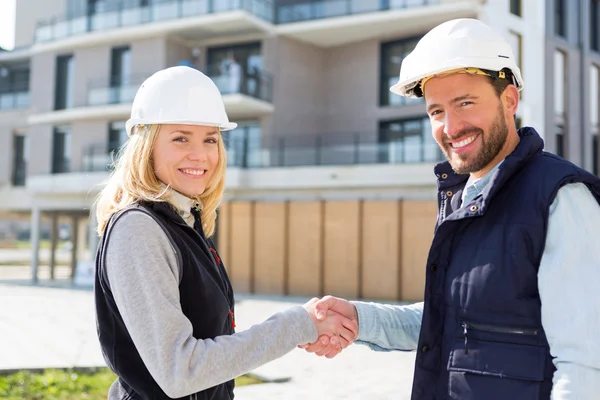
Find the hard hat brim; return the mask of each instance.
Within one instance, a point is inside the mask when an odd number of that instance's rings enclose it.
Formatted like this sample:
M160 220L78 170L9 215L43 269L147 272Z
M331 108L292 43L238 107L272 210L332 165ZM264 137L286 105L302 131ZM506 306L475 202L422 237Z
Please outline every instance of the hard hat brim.
M126 123L126 127L127 135L131 137L133 129L136 125L148 125L161 124L159 125L167 124L188 125L205 126L218 127L222 131L227 131L235 129L239 124L232 122L224 123L220 124L212 122L189 121L179 120L168 121L162 120L160 121L156 120L156 121L145 119L129 119Z

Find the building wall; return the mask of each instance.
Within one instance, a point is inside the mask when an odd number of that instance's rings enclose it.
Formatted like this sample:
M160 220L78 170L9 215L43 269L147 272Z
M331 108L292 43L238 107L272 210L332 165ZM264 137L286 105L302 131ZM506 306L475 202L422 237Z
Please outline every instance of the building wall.
M65 14L66 6L66 0L54 0L50 1L42 0L15 0L16 6L15 37L15 47L19 47L31 45L34 41L36 24L41 20L46 20L57 16L61 16Z
M28 110L19 110L4 110L0 111L0 186L10 183L13 170L13 136L16 130L27 134L27 128L26 119L28 114Z
M360 298L417 301L423 298L426 259L433 233L437 208L435 201L371 201L352 200L346 201L294 202L227 202L220 207L218 222L217 246L232 281L235 291L243 293L264 293L281 295L312 296L328 294L351 298Z
M544 104L547 103L546 97L549 88L543 72L545 64L545 47L540 44L544 42L546 21L545 15L546 9L545 2L537 1L521 1L522 17L510 14L510 0L500 0L487 3L481 14L481 20L488 24L505 36L510 43L514 43L511 36L515 34L520 35L522 40L521 59L521 73L525 82L516 116L522 119L522 125L534 126L543 137L550 134L546 124ZM515 57L519 57L517 48L513 48Z
M73 104L77 107L82 107L88 105L88 97L90 90L90 86L92 83L97 87L101 84L108 88L111 66L111 46L97 46L89 48L79 48L72 53L74 57L74 79Z
M292 135L318 133L323 132L325 99L326 94L325 85L324 69L327 50L301 42L281 37L265 40L265 43L272 40L276 43L268 43L265 49L265 65L271 66L274 77L273 99L276 112L272 118L272 133L279 135Z
M380 106L381 53L382 40L370 40L333 48L328 51L325 72L326 98L327 102L324 132L357 132L366 135L371 134L375 135L379 129L379 122L383 120L400 119L418 116L426 116L424 104L418 104L406 106ZM387 42L397 38L388 38Z

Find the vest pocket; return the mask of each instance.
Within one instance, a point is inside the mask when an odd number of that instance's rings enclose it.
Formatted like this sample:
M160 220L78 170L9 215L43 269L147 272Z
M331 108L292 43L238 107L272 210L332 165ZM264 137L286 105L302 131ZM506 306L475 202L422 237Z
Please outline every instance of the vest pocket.
M448 362L449 380L449 394L451 399L472 400L478 399L495 400L527 400L538 399L541 383L544 379L545 351L543 347L519 344L485 341L470 338L468 351L465 355L464 341L457 339L453 344Z

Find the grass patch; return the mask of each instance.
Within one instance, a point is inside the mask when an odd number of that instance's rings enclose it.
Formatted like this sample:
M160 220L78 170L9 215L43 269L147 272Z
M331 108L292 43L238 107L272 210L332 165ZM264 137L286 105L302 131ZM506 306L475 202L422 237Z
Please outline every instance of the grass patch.
M0 375L0 398L8 400L79 400L83 399L92 400L105 400L110 386L116 378L115 374L107 368L100 369L83 372L71 370L60 370L54 369L37 372L23 371L6 375ZM244 375L236 379L236 386L241 386L262 383L259 379L252 376Z

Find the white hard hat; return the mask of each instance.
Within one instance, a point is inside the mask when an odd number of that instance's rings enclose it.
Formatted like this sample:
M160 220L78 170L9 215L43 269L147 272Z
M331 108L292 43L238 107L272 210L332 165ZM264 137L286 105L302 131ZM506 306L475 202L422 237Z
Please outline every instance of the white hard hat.
M158 71L144 81L138 90L134 99L130 118L126 123L127 134L131 136L133 127L142 124L175 124L213 126L218 127L224 131L234 129L238 125L229 121L220 91L210 78L198 70L185 66L177 66Z
M499 34L479 20L466 18L447 21L434 28L421 38L413 51L402 60L398 83L390 88L391 92L407 97L422 97L421 81L425 78L440 74L462 69L469 68L473 70L500 71L504 68L509 68L514 77L513 82L519 91L523 88L523 82L520 70L516 63L510 44Z

